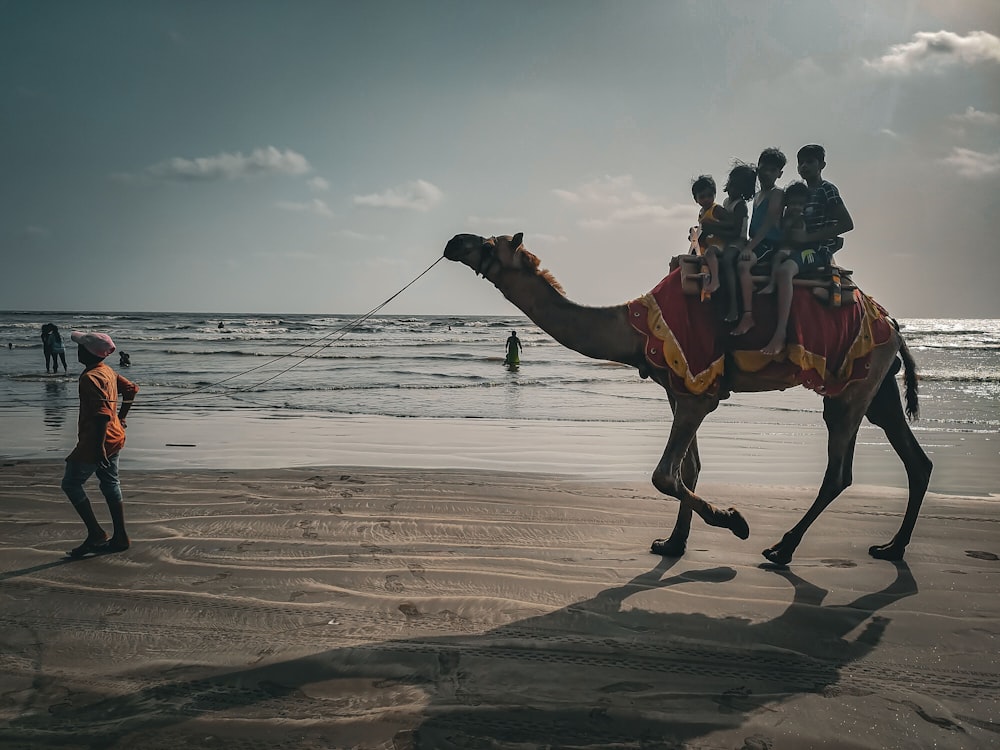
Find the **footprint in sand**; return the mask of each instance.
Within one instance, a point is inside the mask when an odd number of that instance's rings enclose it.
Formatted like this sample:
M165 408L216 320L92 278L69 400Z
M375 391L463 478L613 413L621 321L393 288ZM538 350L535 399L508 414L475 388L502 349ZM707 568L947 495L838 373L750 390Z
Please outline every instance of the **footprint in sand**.
M191 585L197 586L209 583L221 581L227 579L231 574L227 572L220 572L211 578L199 581L193 581Z
M315 527L315 521L308 520L304 520L297 523L297 527L302 531L302 537L309 539L317 539L319 534L311 530Z
M425 573L426 572L423 566L417 563L407 563L407 566L412 576L417 579L426 582Z
M820 561L829 567L838 568L850 568L857 567L857 563L850 560L842 559L824 559Z
M969 557L980 560L992 561L996 561L1000 560L1000 556L990 552L973 550L966 550L965 553Z
M398 606L398 610L408 617L420 617L421 613L416 606L409 602L404 602Z
M404 591L404 586L398 575L389 574L385 576L385 584L386 590L397 593Z
M744 739L744 745L738 750L770 750L774 747L772 739L759 735L754 735Z
M340 481L344 482L348 482L358 484L365 484L365 480L356 479L349 475L340 475Z

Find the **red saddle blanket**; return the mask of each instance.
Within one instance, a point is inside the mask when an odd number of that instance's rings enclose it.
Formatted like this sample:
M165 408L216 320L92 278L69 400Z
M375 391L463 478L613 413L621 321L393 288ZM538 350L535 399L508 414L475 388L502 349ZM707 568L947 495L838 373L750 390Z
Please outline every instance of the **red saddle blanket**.
M756 326L744 335L735 338L728 333L732 327L723 322L723 294L716 294L709 302L681 291L680 271L673 271L649 293L628 303L630 323L646 338L645 357L653 367L669 370L672 386L679 391L697 395L716 391L727 366L734 366L741 372L759 374L774 382L805 386L823 395L836 396L851 382L865 377L872 350L890 339L892 325L885 310L871 298L857 290L853 292L854 303L835 308L824 305L806 288L795 287L785 349L773 357L760 351L770 340L776 324L776 295L755 295L753 311Z

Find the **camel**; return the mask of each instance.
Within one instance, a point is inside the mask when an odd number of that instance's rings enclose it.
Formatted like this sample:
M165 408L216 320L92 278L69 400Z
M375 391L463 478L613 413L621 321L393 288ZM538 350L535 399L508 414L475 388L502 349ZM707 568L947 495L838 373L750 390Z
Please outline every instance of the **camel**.
M657 491L680 502L676 523L668 537L652 541L651 552L667 557L681 557L685 551L694 512L708 525L728 529L741 540L749 538L749 525L736 508L717 508L694 492L701 469L696 434L703 421L729 393L780 390L789 387L751 373L725 372L722 387L713 393L692 395L673 387L667 373L651 367L644 356L645 338L630 325L627 306L587 307L570 301L557 281L522 244L523 235L485 237L459 233L446 244L444 258L464 263L495 286L503 295L560 344L587 357L635 366L642 378L649 378L665 389L673 415L668 441L651 478ZM901 561L910 541L933 466L911 432L907 419L918 418L916 365L894 321L889 341L873 348L866 377L851 383L835 397L824 396L823 417L828 430L828 463L819 492L808 511L779 541L761 553L772 565L787 566L808 529L827 506L852 484L853 455L859 428L863 417L883 429L890 443L906 468L909 500L899 529L889 542L869 547L869 555L880 560ZM903 365L906 407L905 416L895 375Z

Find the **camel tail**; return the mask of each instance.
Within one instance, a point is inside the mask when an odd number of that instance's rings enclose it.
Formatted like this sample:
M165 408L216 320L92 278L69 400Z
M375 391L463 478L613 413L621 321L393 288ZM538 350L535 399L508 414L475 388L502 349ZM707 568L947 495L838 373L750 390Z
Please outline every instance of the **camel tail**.
M899 354L902 360L904 368L905 400L905 413L911 422L919 419L918 389L918 378L916 370L916 364L902 336L900 336L900 343Z

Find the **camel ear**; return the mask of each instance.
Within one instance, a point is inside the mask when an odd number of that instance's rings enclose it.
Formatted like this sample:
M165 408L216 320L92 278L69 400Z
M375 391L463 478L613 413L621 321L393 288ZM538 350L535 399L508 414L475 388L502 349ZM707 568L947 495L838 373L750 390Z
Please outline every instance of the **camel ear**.
M512 246L516 249L522 246L523 234L522 232L518 232L513 236L512 241Z

